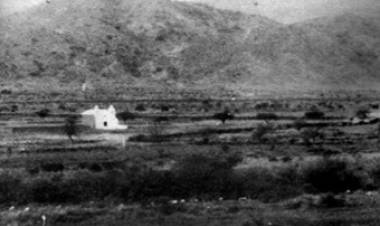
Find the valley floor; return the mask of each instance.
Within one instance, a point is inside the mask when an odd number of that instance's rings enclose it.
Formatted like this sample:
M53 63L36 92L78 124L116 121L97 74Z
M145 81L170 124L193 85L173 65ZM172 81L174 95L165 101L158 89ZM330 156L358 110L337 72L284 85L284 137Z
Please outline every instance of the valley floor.
M230 108L237 110L236 118L223 123L209 117L225 108L219 101L205 100L201 102L182 103L178 102L143 102L145 109L143 113L134 111L140 117L124 122L130 126L128 132L108 133L90 130L81 131L72 143L62 131L65 115L70 113L70 107L82 110L88 107L80 103L61 107L56 103L50 103L54 113L44 118L38 117L33 111L40 110L44 103L25 104L17 103L19 113L9 112L0 115L0 125L5 130L0 130L0 197L5 202L0 204L0 225L35 226L60 226L79 225L83 226L160 225L214 226L218 225L239 226L373 226L378 225L380 206L379 127L377 122L365 124L351 124L347 112L355 107L354 101L314 101L310 103L305 100L287 101L226 102ZM162 196L168 187L164 179L169 179L174 190L187 182L180 180L192 175L182 171L177 171L184 159L202 155L206 170L215 153L229 160L237 154L238 162L221 170L234 176L226 179L236 179L237 194L250 193L252 197L236 199L236 194L228 194L236 200L226 200L221 197L200 201L195 199L177 200ZM333 193L316 190L312 195L307 195L310 181L304 179L310 171L323 177L312 178L315 188L332 172L334 176L328 179L331 183L337 178L346 184ZM303 114L315 104L324 107L327 116L319 120L306 119ZM120 194L112 189L98 194L108 181L115 182L118 187L129 191ZM121 109L136 109L140 103L119 103ZM379 101L364 100L365 105L378 107ZM74 204L58 198L63 194L74 200ZM88 192L93 192L80 201L74 199ZM329 168L324 161L329 161L337 166ZM257 117L260 112L265 114L269 119ZM113 181L107 177L118 172ZM203 194L193 196L190 192L187 196L200 198ZM143 191L149 198L139 196ZM157 117L168 117L158 122ZM178 172L186 176L178 178ZM133 182L127 181L134 175ZM122 177L122 184L117 184ZM352 186L354 190L345 189ZM141 174L135 173L136 168ZM52 188L59 190L55 193Z

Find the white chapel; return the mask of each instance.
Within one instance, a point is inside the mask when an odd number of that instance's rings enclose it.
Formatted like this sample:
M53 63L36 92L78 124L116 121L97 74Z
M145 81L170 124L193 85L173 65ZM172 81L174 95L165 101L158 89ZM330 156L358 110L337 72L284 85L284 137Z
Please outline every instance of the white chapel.
M108 109L101 109L96 105L93 109L87 110L82 113L81 114L83 119L83 123L86 125L90 126L92 128L100 130L124 130L128 129L128 125L121 125L118 120L116 116L116 111L113 105L110 105Z

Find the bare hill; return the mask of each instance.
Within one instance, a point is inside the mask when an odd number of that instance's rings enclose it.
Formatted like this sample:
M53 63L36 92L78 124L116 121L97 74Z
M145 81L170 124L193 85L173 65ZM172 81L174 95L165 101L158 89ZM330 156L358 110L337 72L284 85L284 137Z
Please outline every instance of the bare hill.
M225 87L248 94L254 89L271 90L298 90L361 89L365 84L376 88L380 80L378 73L379 63L380 30L378 20L374 18L356 16L348 14L334 18L323 18L291 25L282 25L263 17L216 9L205 5L163 0L140 1L136 0L75 0L71 1L55 0L48 4L43 4L24 13L0 18L0 51L0 74L2 85L24 90L63 90L78 89L85 80L93 86L109 87L111 92L114 86L177 87Z

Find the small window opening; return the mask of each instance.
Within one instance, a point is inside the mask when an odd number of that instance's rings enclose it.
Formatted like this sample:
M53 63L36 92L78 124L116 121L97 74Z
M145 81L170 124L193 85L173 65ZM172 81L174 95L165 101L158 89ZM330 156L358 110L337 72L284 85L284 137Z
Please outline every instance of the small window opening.
M106 122L104 122L104 127L107 127L108 125L108 123Z

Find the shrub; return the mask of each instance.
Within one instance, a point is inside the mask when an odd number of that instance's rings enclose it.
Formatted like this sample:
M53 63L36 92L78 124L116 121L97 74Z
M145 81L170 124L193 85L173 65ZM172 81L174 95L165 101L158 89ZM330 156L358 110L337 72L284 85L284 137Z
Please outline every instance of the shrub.
M299 130L305 127L306 125L307 127L307 122L303 119L300 118L294 121L294 129L295 127L298 131Z
M19 108L18 109L18 105L12 105L11 107L11 111L12 113L17 112Z
M141 112L146 111L146 109L144 105L142 104L138 104L135 109L137 111Z
M85 171L79 171L65 177L63 181L60 184L60 189L59 187L61 197L64 199L64 202L69 202L76 203L89 200L100 199L104 198L111 191L107 189L110 184L108 180L107 184L104 176L103 178L102 175L97 173L93 173L89 171L83 170Z
M324 134L321 132L319 128L306 128L301 132L301 136L303 140L303 142L307 145L315 144L318 139L322 139L324 138Z
M269 103L265 102L261 103L259 103L255 105L255 109L258 110L264 110L269 109L270 105Z
M61 194L61 187L59 181L54 181L50 180L47 178L36 178L38 179L33 179L24 185L28 188L28 201L30 202L43 203L62 203L67 202L67 200L65 196Z
M319 205L326 208L333 208L344 207L346 203L346 201L344 198L340 197L338 197L332 193L328 193L323 195L322 194Z
M260 142L264 142L265 141L264 139L266 135L274 131L275 129L273 125L273 124L268 123L266 124L259 124L257 128L254 131L252 135L252 139Z
M223 124L228 120L232 120L234 119L234 115L230 112L227 110L226 110L223 112L214 114L213 117L213 119L220 120Z
M21 177L12 174L8 172L3 172L1 173L0 174L0 203L9 203L14 202L19 199L19 193L21 186Z
M91 171L94 172L99 172L103 171L103 168L100 164L94 163L92 164L87 168Z
M258 118L256 119L263 120L273 120L278 119L278 116L274 113L258 113L256 117Z
M324 158L306 167L302 171L302 175L306 188L305 186L306 191L317 193L325 193L329 192L336 193L343 192L347 190L355 190L366 187L367 179L365 175L361 174L361 170L356 167L354 163L350 163L346 160L342 159L330 158Z
M41 164L40 168L44 171L49 172L56 172L63 171L65 168L63 164L61 163L45 163Z
M159 204L159 211L164 214L166 215L170 215L174 213L181 212L186 212L187 208L186 207L183 203L176 203L174 204L169 201L167 202L166 202Z
M369 173L373 181L372 182L372 187L376 189L380 189L380 164L378 164L377 162L369 168ZM375 159L375 161L378 161L378 159Z
M370 109L369 111L368 107L361 107L356 111L355 116L359 118L359 119L363 119L367 118L369 113L370 113Z
M170 106L166 105L161 105L160 108L162 112L168 112L170 110Z
M164 116L159 116L160 117L156 117L154 120L154 122L158 123L167 122L169 121L169 118Z
M313 111L311 111L305 112L304 117L307 119L323 119L325 117L325 113L317 110Z
M149 140L149 138L145 135L141 134L137 134L139 135L132 136L128 139L129 141L136 142L144 142Z
M133 175L127 175L128 183L123 184L123 196L124 200L146 202L151 199L156 197L165 196L175 197L178 193L173 179L173 175L169 172L163 171L156 171L149 169L141 171L143 172L138 172Z
M128 111L124 111L124 112L117 113L116 117L117 115L117 119L118 118L125 122L128 120L134 120L136 118L135 114L132 113Z
M182 160L175 165L174 170L176 181L179 185L178 192L186 197L200 197L206 199L220 197L220 196L229 197L233 196L236 192L236 187L237 183L233 168L241 159L241 158L234 157L229 154L218 153L210 156L199 155L192 155Z
M0 112L8 112L11 110L9 108L5 106L1 106L0 108Z
M2 90L0 94L4 95L8 95L12 94L12 90L7 89L3 89L5 90Z
M260 200L264 202L269 202L278 201L286 199L297 196L303 193L301 182L298 178L297 169L289 167L291 168L270 169L264 168L253 168L245 171L241 173L241 195Z
M36 112L37 115L41 118L46 118L48 115L49 117L50 111L49 109L43 109L41 110Z

